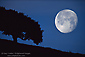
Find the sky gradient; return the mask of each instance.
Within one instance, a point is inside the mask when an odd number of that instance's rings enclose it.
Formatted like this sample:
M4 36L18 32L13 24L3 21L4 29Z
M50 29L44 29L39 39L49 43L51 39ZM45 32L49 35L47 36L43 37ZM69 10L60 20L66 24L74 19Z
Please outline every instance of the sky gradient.
M59 50L65 51L69 52L67 51L70 51L74 53L80 53L85 54L85 25L84 27L85 21L85 1L0 1L0 6L2 6L6 8L7 9L12 9L17 11L20 12L24 13L24 15L28 15L30 17L34 20L39 22L41 29L45 30L44 31L43 36L43 42L38 45L35 44L31 41L33 40L27 41L23 41L20 39L18 39L18 42L26 44L40 46L44 47L48 47ZM74 11L77 15L78 17L78 23L76 29L70 33L66 33L66 34L59 32L57 28L55 26L55 17L58 12L64 9L70 9ZM12 36L6 36L1 34L1 31L0 34L0 38L3 39L14 40L10 37Z

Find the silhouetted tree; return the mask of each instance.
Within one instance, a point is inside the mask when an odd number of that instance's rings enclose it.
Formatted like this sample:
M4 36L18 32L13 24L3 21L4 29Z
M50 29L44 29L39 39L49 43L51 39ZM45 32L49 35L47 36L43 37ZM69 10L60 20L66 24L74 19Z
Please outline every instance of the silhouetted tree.
M38 22L36 22L29 17L23 15L25 14L21 13L16 12L18 11L13 10L9 9L11 10L7 10L3 7L0 7L0 31L4 31L3 34L8 35L12 35L12 36L14 40L14 42L18 43L17 42L17 38L21 38L23 40L28 40L26 39L30 40L29 39L33 40L34 43L39 44L41 41L42 43L42 36L43 38L42 34L43 30L41 30L40 25L39 26Z

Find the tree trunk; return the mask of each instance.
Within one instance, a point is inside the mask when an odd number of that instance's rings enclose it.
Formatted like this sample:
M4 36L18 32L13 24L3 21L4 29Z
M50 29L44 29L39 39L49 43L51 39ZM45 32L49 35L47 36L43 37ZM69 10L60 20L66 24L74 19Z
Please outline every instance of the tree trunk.
M13 38L15 43L17 43L17 37L14 36Z

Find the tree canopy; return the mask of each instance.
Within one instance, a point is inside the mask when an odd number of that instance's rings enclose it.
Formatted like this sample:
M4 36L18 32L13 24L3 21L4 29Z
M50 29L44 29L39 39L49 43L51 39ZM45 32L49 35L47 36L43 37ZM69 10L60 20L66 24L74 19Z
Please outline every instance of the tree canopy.
M22 13L18 13L17 11L9 9L10 10L6 10L4 7L0 7L0 31L4 31L3 34L8 35L12 35L12 36L14 40L14 42L17 42L17 38L21 38L23 40L28 40L26 39L30 40L29 39L33 40L34 43L39 44L41 42L42 42L43 39L41 38L43 37L42 34L43 30L41 30L40 25L39 26L38 22L36 22L29 17L26 16Z

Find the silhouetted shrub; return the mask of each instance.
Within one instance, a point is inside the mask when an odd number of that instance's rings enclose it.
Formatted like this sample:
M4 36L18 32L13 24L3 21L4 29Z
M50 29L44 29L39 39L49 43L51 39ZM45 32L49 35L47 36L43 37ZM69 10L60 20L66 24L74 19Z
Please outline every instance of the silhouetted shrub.
M39 44L41 41L42 43L42 34L43 30L41 30L40 25L39 26L38 22L36 22L29 17L23 15L25 14L21 13L16 12L18 11L13 10L9 9L11 10L7 10L3 7L0 7L0 31L4 31L3 34L8 35L12 35L12 36L14 40L14 42L17 42L17 38L21 38L23 40L28 40L26 39L30 40L29 39L33 40L34 43Z

